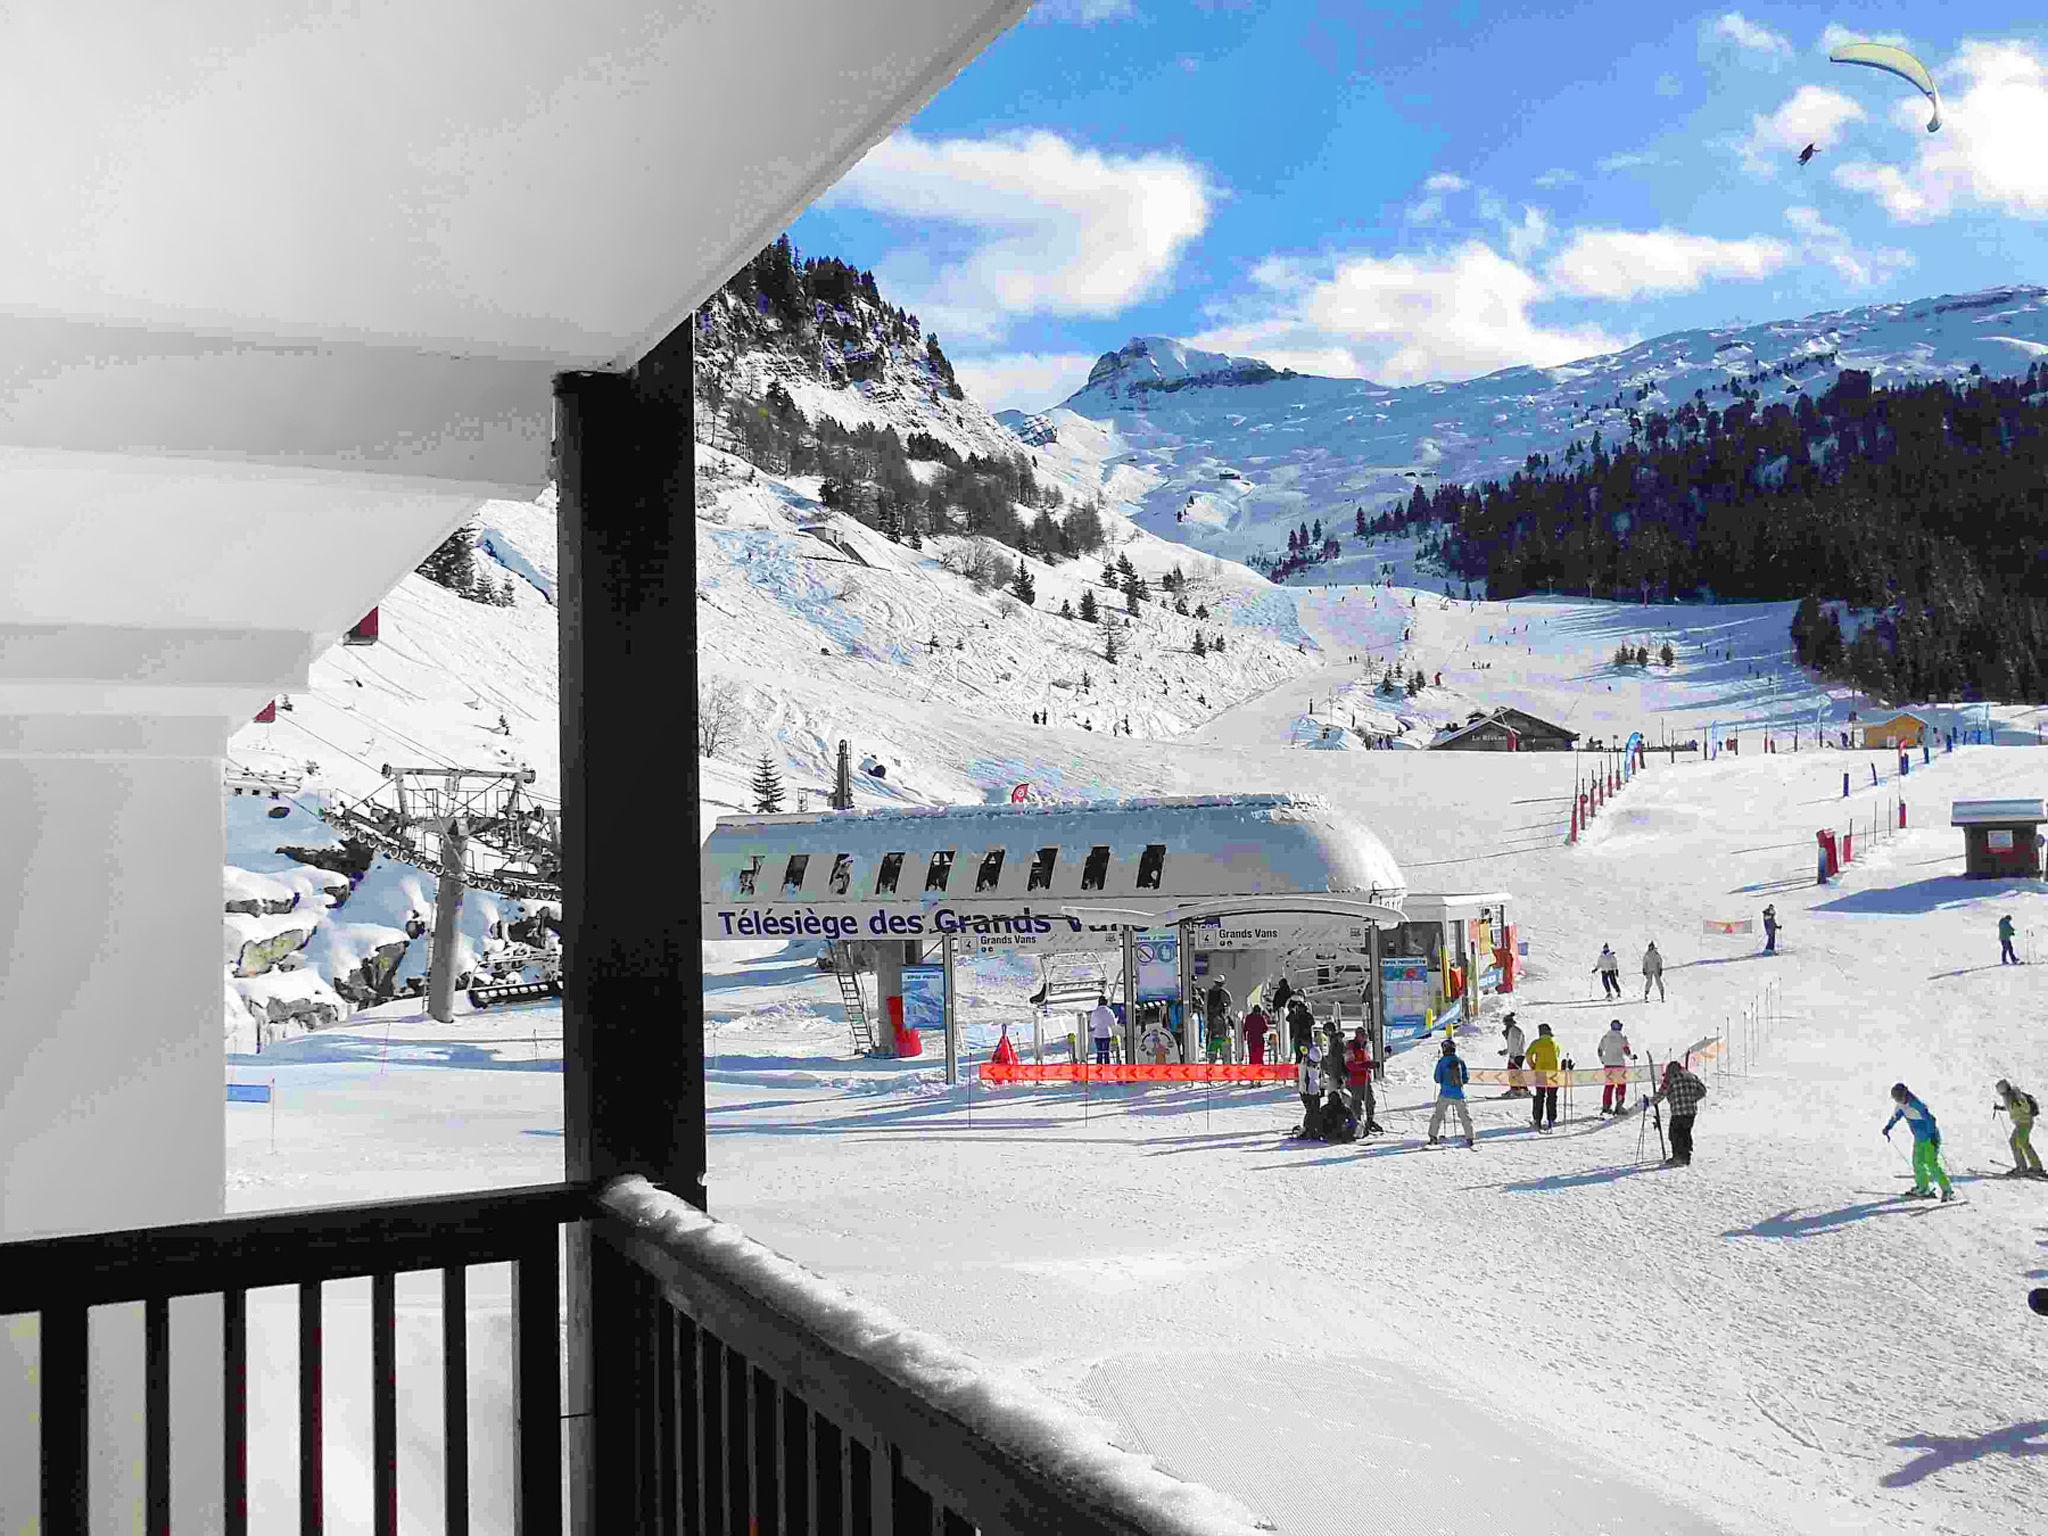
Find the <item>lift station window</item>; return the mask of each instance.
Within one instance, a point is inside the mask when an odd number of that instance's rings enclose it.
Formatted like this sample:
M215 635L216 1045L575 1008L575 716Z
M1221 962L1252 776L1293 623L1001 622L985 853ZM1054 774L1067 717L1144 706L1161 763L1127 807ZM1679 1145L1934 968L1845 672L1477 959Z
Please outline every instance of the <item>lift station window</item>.
M846 895L850 887L852 867L852 855L845 853L836 854L828 885L830 893L836 895Z
M1037 850L1028 874L1027 893L1050 889L1058 852L1056 846Z
M901 852L889 852L883 856L878 871L874 893L879 896L895 894L905 854Z
M933 854L931 861L925 888L926 893L944 893L947 887L954 858L954 853L951 849Z
M739 897L752 897L756 895L756 886L759 873L764 861L763 856L754 854L737 872L736 892Z
M791 855L787 865L782 889L785 899L797 896L801 891L809 860L809 855Z
M1005 855L1003 848L991 849L985 854L977 874L975 889L977 893L989 893L997 890Z
M1166 847L1160 843L1146 846L1141 856L1137 878L1137 888L1143 890L1159 890L1161 885Z
M1110 856L1110 848L1105 845L1092 846L1085 860L1081 884L1083 891L1104 889Z

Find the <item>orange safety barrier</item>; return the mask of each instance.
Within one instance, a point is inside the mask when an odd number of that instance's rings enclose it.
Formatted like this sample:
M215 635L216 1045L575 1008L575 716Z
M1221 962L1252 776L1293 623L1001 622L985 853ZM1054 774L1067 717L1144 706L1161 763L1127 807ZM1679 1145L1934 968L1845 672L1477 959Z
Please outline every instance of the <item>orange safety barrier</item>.
M1036 1064L989 1062L980 1067L980 1080L986 1084L1067 1082L1138 1083L1177 1082L1246 1083L1292 1083L1297 1073L1293 1063L1243 1064L1215 1063L1120 1064L1072 1063Z

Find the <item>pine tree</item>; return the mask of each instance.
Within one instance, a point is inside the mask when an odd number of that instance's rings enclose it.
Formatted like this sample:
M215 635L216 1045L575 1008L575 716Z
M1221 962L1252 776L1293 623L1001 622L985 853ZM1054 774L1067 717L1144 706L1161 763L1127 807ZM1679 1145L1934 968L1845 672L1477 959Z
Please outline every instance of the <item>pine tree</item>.
M781 812L784 793L778 769L769 755L764 753L760 759L750 786L755 798L755 812L763 814L777 814Z
M1367 537L1367 527L1364 509L1360 506L1356 511L1354 525L1355 535L1360 538Z
M1093 588L1084 588L1081 598L1079 617L1084 623L1098 623L1099 611Z
M1065 619L1071 619L1075 617L1074 612L1071 602L1063 598L1060 611L1060 616Z
M1112 625L1105 628L1104 643L1104 659L1113 665L1117 662L1121 653L1117 629Z
M1119 574L1115 562L1105 561L1102 572L1101 584L1112 589L1120 586Z
M1127 580L1135 578L1136 574L1135 569L1130 560L1128 554L1124 552L1119 554L1115 569L1118 574Z
M1225 641L1223 636L1219 634L1212 643L1212 649L1218 653L1222 653L1225 649Z
M1174 608L1176 613L1182 616L1187 616L1190 612L1185 596L1181 595L1176 598Z
M1661 647L1659 654L1659 659L1662 666L1668 669L1675 665L1675 655L1672 647L1667 640Z
M417 573L441 586L462 595L472 595L475 589L478 575L474 555L474 536L467 526L454 530L417 568Z
M1196 607L1194 617L1199 620L1207 620L1210 616L1210 612L1205 603L1200 604Z
M1022 559L1016 563L1015 572L1009 589L1017 599L1028 606L1035 605L1035 585Z
M1199 630L1194 637L1193 646L1193 654L1199 657L1206 656L1209 648Z

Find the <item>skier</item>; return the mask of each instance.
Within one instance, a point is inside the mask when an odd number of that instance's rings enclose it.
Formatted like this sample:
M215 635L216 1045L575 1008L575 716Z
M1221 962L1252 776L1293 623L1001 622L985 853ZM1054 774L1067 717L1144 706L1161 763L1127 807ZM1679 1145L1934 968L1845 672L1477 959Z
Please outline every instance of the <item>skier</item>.
M1595 969L1602 981L1604 998L1619 999L1622 995L1622 989L1618 978L1619 962L1610 945L1603 944Z
M1090 1014L1090 1030L1094 1048L1094 1057L1096 1064L1107 1065L1111 1063L1111 1046L1116 1020L1115 1014L1107 1003L1106 994L1099 994L1097 1003Z
M1170 1064L1177 1060L1177 1046L1173 1032L1162 1018L1156 1018L1140 1038L1140 1050L1146 1058L1156 1065Z
M1778 932L1780 927L1773 904L1767 904L1763 910L1762 919L1766 940L1765 953L1775 953Z
M2015 927L2012 917L2008 914L2001 917L1998 926L1998 933L2001 949L2001 964L2021 964L2014 948Z
M1516 1021L1516 1013L1510 1012L1504 1015L1503 1030L1504 1048L1498 1053L1505 1058L1510 1075L1508 1088L1500 1097L1507 1098L1527 1096L1529 1090L1519 1076L1524 1061L1525 1035Z
M1652 984L1656 988L1660 1002L1666 1000L1662 976L1664 965L1663 959L1653 939L1647 947L1642 960L1642 971L1645 981L1644 1002L1648 1001Z
M1273 989L1271 999L1273 1010L1276 1016L1285 1018L1289 1002L1293 995L1293 989L1288 979L1283 974Z
M1376 1106L1372 1083L1373 1063L1365 1026L1361 1024L1355 1031L1345 1051L1346 1084L1350 1110L1362 1136L1381 1129L1376 1121Z
M1547 1129L1555 1128L1559 1092L1556 1075L1560 1064L1559 1048L1548 1024L1538 1024L1538 1038L1528 1046L1527 1060L1536 1081L1532 1094L1532 1128Z
M1437 1096L1427 1135L1427 1144L1434 1145L1439 1142L1442 1125L1447 1113L1454 1109L1462 1126L1466 1145L1470 1149L1476 1145L1473 1127L1464 1096L1467 1069L1457 1053L1455 1041L1447 1038L1442 1043L1440 1058L1433 1072L1437 1087Z
M1244 1015L1243 1028L1249 1064L1263 1065L1265 1061L1266 1038L1271 1022L1262 1006L1256 1004Z
M1671 1108L1670 1127L1670 1153L1663 1166L1689 1166L1692 1158L1694 1121L1700 1101L1707 1095L1707 1089L1702 1080L1674 1059L1667 1063L1662 1083L1654 1097L1656 1101L1668 1101Z
M2043 1163L2030 1142L2031 1129L2039 1113L2039 1106L2033 1095L2001 1078L1994 1086L1998 1101L1994 1106L1994 1113L2003 1112L2009 1114L2013 1128L2009 1140L2015 1161L2013 1175L2044 1177Z
M1934 1192L1928 1187L1930 1178L1940 1186L1940 1199L1945 1203L1953 1198L1953 1189L1940 1157L1940 1133L1932 1112L1900 1082L1890 1089L1895 1111L1882 1130L1887 1139L1900 1119L1905 1119L1913 1136L1913 1168L1915 1183L1912 1198L1929 1198Z
M1313 1015L1301 996L1297 995L1289 999L1287 1015L1290 1049L1298 1052L1304 1043L1312 1040L1314 1031Z
M1300 1135L1307 1136L1314 1134L1322 1101L1323 1085L1322 1049L1320 1043L1311 1038L1305 1047L1297 1052L1297 1090L1303 1105L1303 1120Z
M1206 1010L1207 1038L1209 1059L1213 1062L1227 1060L1232 998L1222 978L1218 977L1208 990Z
M1605 1070L1601 1108L1601 1115L1625 1114L1628 1086L1628 1063L1632 1060L1633 1052L1623 1030L1622 1021L1614 1018L1608 1032L1602 1036L1597 1048L1597 1055Z

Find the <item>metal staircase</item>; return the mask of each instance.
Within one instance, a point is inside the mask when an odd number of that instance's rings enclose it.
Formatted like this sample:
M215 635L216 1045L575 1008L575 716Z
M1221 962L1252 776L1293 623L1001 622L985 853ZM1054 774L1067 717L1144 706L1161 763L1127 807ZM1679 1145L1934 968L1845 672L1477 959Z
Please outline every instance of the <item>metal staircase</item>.
M856 1055L879 1055L879 1049L864 1002L857 975L853 969L849 949L843 942L833 941L830 946L833 971L838 981L852 1044Z

